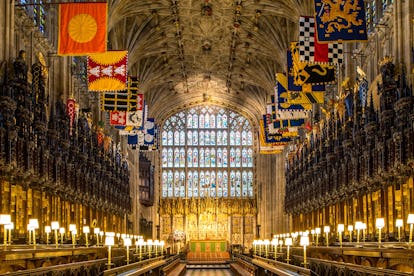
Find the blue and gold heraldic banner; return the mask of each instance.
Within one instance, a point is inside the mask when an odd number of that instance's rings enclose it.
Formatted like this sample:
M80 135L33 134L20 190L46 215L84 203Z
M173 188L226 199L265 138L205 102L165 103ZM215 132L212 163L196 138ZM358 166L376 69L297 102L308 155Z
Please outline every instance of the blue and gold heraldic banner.
M317 36L318 42L344 41L366 41L367 39L366 21L364 4L364 0L314 0L316 15L315 13Z
M276 74L277 79L278 99L278 110L285 110L289 109L294 110L312 110L312 104L319 103L324 103L324 95L325 85L312 85L308 84L303 86L296 86L293 83L293 78L291 78L292 87L294 88L298 87L302 90L296 91L294 90L292 91L288 90L288 77L281 73ZM301 89L304 87L304 90Z

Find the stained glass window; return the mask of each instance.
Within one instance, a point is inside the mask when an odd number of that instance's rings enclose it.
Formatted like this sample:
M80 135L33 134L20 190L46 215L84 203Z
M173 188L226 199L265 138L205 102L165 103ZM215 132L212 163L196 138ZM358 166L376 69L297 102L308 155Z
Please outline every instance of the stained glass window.
M384 28L385 27L381 24L381 20L387 11L390 12L392 11L393 0L366 0L365 3L366 17L366 21L367 29L369 33L374 32L376 26L380 26L380 28Z
M374 25L373 18L373 14L375 14L374 8L375 6L375 1L369 0L365 2L366 8L366 21L367 31L372 33Z
M173 152L172 148L169 148L168 151L168 167L172 167L173 165Z
M46 30L46 19L47 13L46 9L48 1L40 0L34 0L30 1L26 0L19 0L18 2L22 5L23 5L26 12L33 20L33 22L37 28L38 28L41 33L45 34Z
M188 145L192 145L193 144L192 140L193 142L193 136L192 131L188 131L187 134L187 143Z
M165 121L162 131L162 147L161 151L162 165L161 179L162 183L162 197L253 197L253 138L251 126L247 119L232 111L214 106L199 106L175 114Z
M187 165L188 167L192 167L192 159L193 161L192 156L192 148L189 148L188 151L187 161Z
M162 174L162 195L163 197L167 197L168 195L167 174L168 173L164 171Z
M164 148L162 151L162 167L167 167L168 165L167 161L168 159L167 150Z
M189 197L192 197L193 193L193 176L191 171L189 171L188 174L187 178L188 194Z
M180 167L185 167L185 152L184 148L181 148L180 151Z
M200 131L199 134L200 134L199 137L200 137L199 141L199 145L204 145L205 143L205 138L204 131Z

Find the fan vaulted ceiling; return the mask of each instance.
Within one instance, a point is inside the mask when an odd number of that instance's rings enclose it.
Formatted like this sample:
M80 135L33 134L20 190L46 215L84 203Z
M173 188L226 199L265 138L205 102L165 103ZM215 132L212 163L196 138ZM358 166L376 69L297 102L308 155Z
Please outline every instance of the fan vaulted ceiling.
M285 52L289 42L296 39L298 15L312 13L313 0L237 0L163 0L159 1L147 0L109 0L109 41L111 49L129 49L129 73L138 76L141 90L150 106L150 114L161 121L173 112L190 105L210 102L232 107L237 110L242 110L249 118L258 118L264 112L266 103L275 83L275 73L285 71Z

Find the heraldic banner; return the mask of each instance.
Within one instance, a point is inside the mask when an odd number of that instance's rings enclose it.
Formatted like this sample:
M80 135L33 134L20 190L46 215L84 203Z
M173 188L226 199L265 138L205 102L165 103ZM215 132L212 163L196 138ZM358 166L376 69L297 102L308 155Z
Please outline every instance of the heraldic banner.
M85 55L92 53L106 52L107 30L107 3L64 3L59 5L59 25L58 48L58 55L72 55L76 56Z
M317 31L317 37L319 42L341 41L367 41L366 21L364 4L364 0L346 0L342 1L322 0L314 0L316 14L315 15Z
M125 90L127 85L127 59L128 51L107 51L109 52L95 54L88 56L88 91L116 91Z

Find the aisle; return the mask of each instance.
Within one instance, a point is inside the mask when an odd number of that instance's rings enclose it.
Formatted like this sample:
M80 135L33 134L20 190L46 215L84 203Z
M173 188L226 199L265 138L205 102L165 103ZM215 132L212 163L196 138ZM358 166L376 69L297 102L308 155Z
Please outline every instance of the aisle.
M206 268L199 268L193 269L195 268L189 268L191 269L187 269L185 276L228 276L232 276L233 274L231 270L227 268L226 269Z

